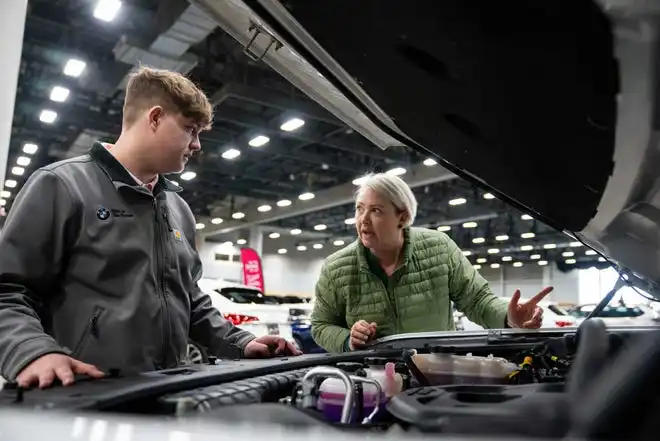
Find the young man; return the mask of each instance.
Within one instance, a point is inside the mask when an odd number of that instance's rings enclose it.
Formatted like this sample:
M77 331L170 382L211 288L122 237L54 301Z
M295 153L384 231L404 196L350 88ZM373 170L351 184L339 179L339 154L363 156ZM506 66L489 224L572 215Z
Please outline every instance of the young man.
M0 237L0 376L17 380L20 385L47 387L57 379L68 386L77 374L100 378L110 367L135 372L177 367L183 360L189 338L207 347L210 354L222 357L267 357L277 354L301 354L291 344L276 336L256 337L228 323L196 285L203 271L195 245L195 220L191 210L177 193L181 189L162 175L182 171L190 157L200 150L199 132L211 126L212 107L204 93L185 77L168 71L141 68L132 74L127 86L121 135L114 145L95 144L88 155L48 165L34 173L17 196Z

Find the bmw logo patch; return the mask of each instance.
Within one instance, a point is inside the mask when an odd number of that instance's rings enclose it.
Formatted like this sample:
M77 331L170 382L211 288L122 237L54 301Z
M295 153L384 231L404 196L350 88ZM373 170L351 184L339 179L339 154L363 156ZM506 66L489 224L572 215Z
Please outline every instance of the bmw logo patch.
M105 208L99 208L97 211L97 215L98 219L103 220L107 220L110 216L110 211Z

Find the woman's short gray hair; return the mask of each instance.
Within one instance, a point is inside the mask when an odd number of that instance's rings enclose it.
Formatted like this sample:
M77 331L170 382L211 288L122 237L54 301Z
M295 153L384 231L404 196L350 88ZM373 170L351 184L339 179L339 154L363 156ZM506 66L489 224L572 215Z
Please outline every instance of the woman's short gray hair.
M359 178L359 187L356 193L356 200L359 200L364 190L369 189L386 198L400 211L404 211L408 213L409 217L405 226L411 226L416 218L418 203L411 189L405 181L397 176L385 173L372 173Z

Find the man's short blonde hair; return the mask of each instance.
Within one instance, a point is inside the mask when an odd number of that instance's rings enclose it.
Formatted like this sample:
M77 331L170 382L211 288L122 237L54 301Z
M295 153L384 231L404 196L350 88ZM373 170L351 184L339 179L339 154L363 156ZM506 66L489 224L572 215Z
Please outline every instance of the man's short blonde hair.
M180 73L159 69L141 66L131 73L127 84L123 112L124 123L129 126L137 120L140 113L154 106L162 106L166 113L179 113L185 117L193 119L204 129L209 129L212 121L213 108L207 96L189 79Z

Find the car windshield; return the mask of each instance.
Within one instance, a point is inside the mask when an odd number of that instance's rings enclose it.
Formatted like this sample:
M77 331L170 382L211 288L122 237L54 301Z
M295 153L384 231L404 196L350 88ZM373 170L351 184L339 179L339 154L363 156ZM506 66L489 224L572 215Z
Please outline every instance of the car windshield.
M263 294L256 290L236 288L224 288L216 290L216 291L233 302L243 304L259 304L278 305L279 303L275 298Z

